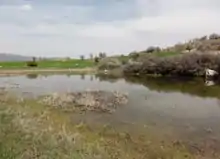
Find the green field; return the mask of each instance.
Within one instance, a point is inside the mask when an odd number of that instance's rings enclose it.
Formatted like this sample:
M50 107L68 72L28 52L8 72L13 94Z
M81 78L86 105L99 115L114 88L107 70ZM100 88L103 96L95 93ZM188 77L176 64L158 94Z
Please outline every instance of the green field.
M93 60L84 60L76 59L72 59L70 60L63 61L61 60L47 60L37 61L38 66L36 67L29 67L27 66L27 62L0 62L0 69L28 69L32 68L47 69L60 69L75 68L79 69L80 68L90 68L95 66L95 64ZM157 57L168 57L175 56L179 55L179 53L173 52L157 52L159 53L154 53L148 55L152 55L153 55ZM126 62L128 61L130 57L128 56L112 56L113 58L117 58L122 62ZM140 55L147 55L149 54L144 53L140 53Z
M49 68L47 69L54 68L58 69L73 68L84 68L93 67L94 65L94 61L90 60L85 60L71 59L73 60L62 61L54 60L50 60L38 61L38 66L33 68ZM29 67L27 66L27 62L0 62L0 65L1 69L21 69L32 68L34 67Z
M167 57L180 55L180 53L174 52L156 52L158 53L154 53L152 54L158 57Z

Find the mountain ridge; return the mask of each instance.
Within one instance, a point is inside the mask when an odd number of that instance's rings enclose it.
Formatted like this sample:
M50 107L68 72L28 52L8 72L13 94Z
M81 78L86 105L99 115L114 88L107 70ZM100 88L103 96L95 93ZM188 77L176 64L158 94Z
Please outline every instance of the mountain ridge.
M29 56L20 55L18 54L4 53L0 53L0 61L2 62L17 61L27 61L32 60L33 57Z

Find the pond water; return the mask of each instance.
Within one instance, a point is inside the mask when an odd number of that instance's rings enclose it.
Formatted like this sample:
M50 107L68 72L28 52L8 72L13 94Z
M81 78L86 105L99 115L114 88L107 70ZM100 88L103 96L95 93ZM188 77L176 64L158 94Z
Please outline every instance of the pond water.
M172 79L145 77L147 78L118 78L101 75L85 75L80 75L28 75L0 77L0 87L5 87L9 90L18 93L22 95L35 96L56 92L78 91L89 90L115 90L128 93L129 95L129 101L127 105L120 108L113 114L95 114L91 113L85 114L80 114L72 116L73 121L82 121L90 123L107 124L125 128L129 131L135 132L143 129L143 133L146 127L154 127L157 131L166 132L172 132L181 139L191 142L205 144L211 141L214 143L216 149L220 143L220 86L206 83L201 79L186 79L182 80Z

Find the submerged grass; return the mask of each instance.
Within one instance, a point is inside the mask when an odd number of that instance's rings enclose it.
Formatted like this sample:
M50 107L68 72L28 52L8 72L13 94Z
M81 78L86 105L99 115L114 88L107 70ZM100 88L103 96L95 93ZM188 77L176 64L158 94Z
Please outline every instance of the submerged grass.
M0 159L27 159L31 158L44 159L90 159L135 159L133 158L142 159L159 159L157 158L166 159L183 159L187 158L191 159L195 158L187 150L182 144L174 144L166 138L164 138L157 133L150 130L144 134L140 135L136 135L125 131L115 129L109 126L90 126L83 123L75 125L71 122L69 114L44 106L32 100L18 100L13 97L6 95L2 95L1 98L2 104L0 104Z

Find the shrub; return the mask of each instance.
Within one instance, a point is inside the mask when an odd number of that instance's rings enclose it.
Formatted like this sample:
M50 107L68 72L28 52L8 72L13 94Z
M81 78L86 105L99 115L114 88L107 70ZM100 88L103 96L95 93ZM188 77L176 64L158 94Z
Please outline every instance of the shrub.
M94 61L96 64L99 63L99 59L100 58L96 57L95 56Z
M139 56L140 55L136 52L131 52L129 55L130 58L134 60L137 60Z
M148 53L159 52L161 49L158 47L151 46L148 48L147 49L145 52Z
M129 62L125 59L122 59L121 61L122 65L124 65L128 63Z
M110 70L113 69L118 68L122 66L122 64L119 59L115 58L105 58L103 59L99 62L98 67L99 70L110 69Z
M155 57L145 58L141 64L131 64L127 65L124 69L124 73L127 74L137 74L135 73L144 74L152 74L167 75L188 76L203 76L204 74L204 70L205 68L209 68L217 71L220 72L220 55L202 54L197 53L193 54L189 54L178 57L169 57L163 58Z
M187 44L185 50L191 51L193 48L193 46L192 46L188 44L188 46Z
M29 61L28 63L27 61L27 66L30 67L37 67L38 65L39 64L35 61Z
M215 33L214 33L210 35L209 38L210 39L220 39L220 35L219 35Z
M199 39L201 41L207 40L207 36L204 36Z
M141 64L128 64L124 67L123 72L125 74L136 74L142 72L141 68L142 69L143 68Z

